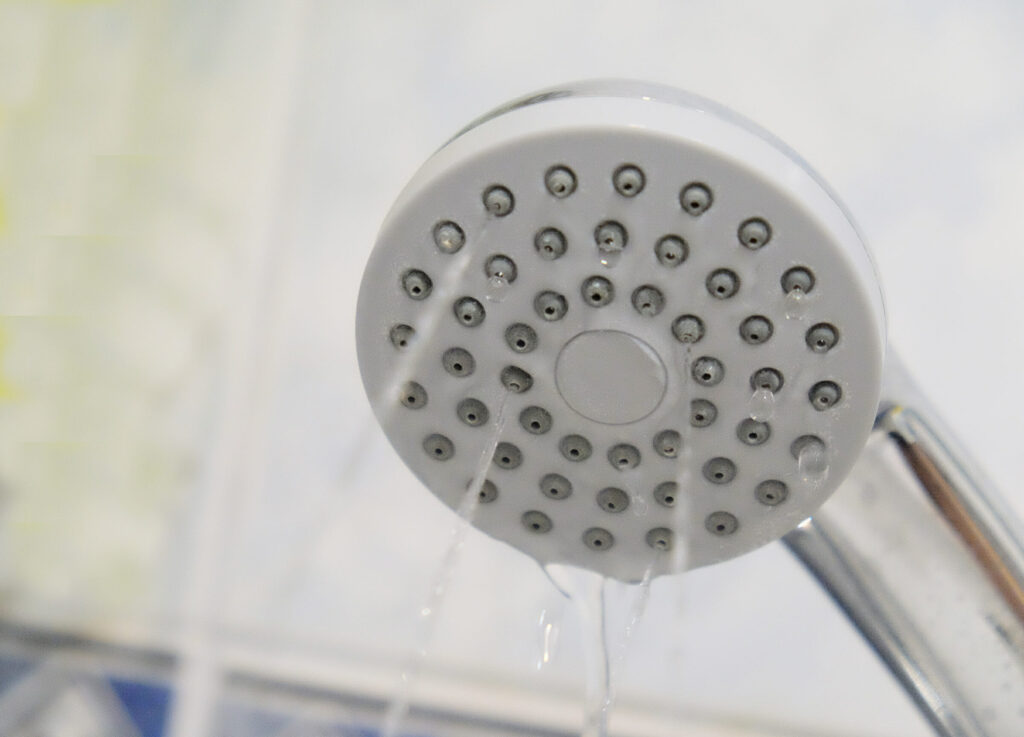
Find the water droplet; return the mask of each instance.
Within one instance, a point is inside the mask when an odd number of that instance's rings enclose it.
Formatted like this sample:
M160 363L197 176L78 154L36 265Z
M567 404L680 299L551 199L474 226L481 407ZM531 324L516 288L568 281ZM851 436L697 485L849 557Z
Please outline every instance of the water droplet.
M772 418L775 410L776 400L774 392L768 388L757 388L752 395L749 404L749 415L751 419L760 422L765 422Z
M601 224L594 233L595 242L597 246L601 262L606 267L612 267L617 264L628 241L628 235L624 227L619 223L612 221L608 221Z
M820 482L826 478L829 470L829 466L826 448L820 441L813 440L803 444L798 453L797 458L798 468L801 478L807 482Z
M603 242L599 244L600 261L603 266L610 268L615 266L620 261L624 249L620 243L609 243Z
M630 506L635 516L640 517L644 517L648 514L649 506L648 502L640 495L633 495Z
M785 294L785 315L789 320L797 319L797 320L806 318L808 312L807 295L800 286L794 286Z
M499 303L503 301L507 295L509 290L509 282L507 278L499 274L491 276L488 280L488 284L485 296L488 301L494 303Z

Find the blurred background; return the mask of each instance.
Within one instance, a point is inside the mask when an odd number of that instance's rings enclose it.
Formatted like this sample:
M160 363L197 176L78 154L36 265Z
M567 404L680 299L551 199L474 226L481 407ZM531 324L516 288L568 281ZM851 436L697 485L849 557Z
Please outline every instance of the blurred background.
M152 0L148 2L0 2L0 734L73 737L300 736L371 733L416 648L427 646L407 728L419 734L559 734L580 728L586 657L574 616L532 561L471 529L432 637L424 638L417 620L450 539L453 517L400 463L369 413L354 359L354 305L362 268L388 206L421 162L467 121L512 97L575 78L630 77L678 86L721 102L778 134L824 175L854 212L873 250L887 294L891 343L1018 513L1024 513L1019 413L1024 342L1024 226L1024 6L1011 2L511 2L378 2ZM618 666L612 733L645 735L925 737L929 730L888 674L822 591L776 543L741 559L654 583L647 611ZM546 622L561 632L550 663L539 667Z

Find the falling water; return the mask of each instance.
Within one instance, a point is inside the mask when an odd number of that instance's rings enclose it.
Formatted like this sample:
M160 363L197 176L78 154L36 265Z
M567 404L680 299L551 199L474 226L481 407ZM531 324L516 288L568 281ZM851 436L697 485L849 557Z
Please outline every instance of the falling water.
M692 486L692 476L691 465L693 461L693 449L690 442L693 430L691 423L684 420L681 424L680 446L677 450L675 482L677 486L675 500L672 510L672 522L671 526L674 536L671 547L668 551L671 555L671 572L678 573L686 570L689 550L688 537L690 522L690 490ZM691 365L693 349L693 342L686 342L681 378L684 385L691 380Z
M539 671L551 664L556 652L561 631L561 625L564 614L564 600L560 597L557 603L542 609L538 622L539 632L539 648L536 667Z
M414 649L400 676L400 683L388 708L381 733L383 737L396 737L410 707L412 693L419 675L435 630L439 611L448 591L462 552L469 527L479 504L480 493L491 465L500 435L504 428L508 391L501 397L493 426L487 443L482 452L473 477L464 494L457 510L458 517L451 531L450 540L442 560L435 573L427 598L419 610Z
M671 555L671 562L670 569L672 573L679 573L684 571L688 568L689 545L689 532L691 524L690 493L692 486L692 472L690 466L692 451L686 444L686 440L684 435L683 447L680 452L680 462L676 476L677 487L675 501L672 511L672 523L671 528L674 534L671 547L667 552Z
M640 582L630 587L632 596L629 605L626 624L612 662L612 669L613 673L617 670L624 660L628 650L628 646L634 635L636 630L646 611L650 596L651 583L656 560L652 560L646 569Z
M774 393L770 388L762 387L758 387L753 393L749 401L748 413L750 418L756 421L763 422L770 420L774 414L776 402L776 398Z
M399 399L407 383L426 362L426 357L441 322L449 313L444 309L433 309L428 311L416 330L398 346L402 349L392 371L375 394L370 397L370 406L376 414L381 426L386 428L403 408ZM287 556L282 557L278 565L262 578L266 601L278 601L285 598L285 591L299 579L297 573L309 558L309 553L330 532L331 521L339 518L337 511L348 501L344 494L328 495L322 504L312 505L299 526L305 531L300 544L293 547ZM379 436L372 432L360 432L339 465L341 471L338 475L348 484L362 476L373 459L373 454L369 452L373 443L379 441ZM435 288L437 294L451 294L465 275L472 261L470 251L465 249L454 256ZM364 427L372 423L372 415L355 422L356 427ZM452 244L450 232L441 242L449 248Z
M606 737L608 715L611 698L611 675L608 644L605 627L605 600L604 593L607 581L603 576L591 571L561 564L548 564L543 567L546 574L559 591L568 597L574 606L581 628L584 649L586 676L586 693L583 728L580 737Z
M594 572L565 565L550 564L543 567L546 574L561 594L568 597L573 604L581 625L586 663L586 697L581 737L607 737L610 711L614 698L615 677L628 652L628 648L647 607L656 558L646 569L640 582L632 584L614 582ZM625 616L613 618L612 622L622 622L622 628L609 632L609 600L613 611ZM543 638L548 621L543 613L541 622ZM613 587L612 595L608 596L608 590Z
M607 579L599 578L584 594L576 599L578 607L584 621L584 642L587 662L586 697L581 737L608 737L608 721L612 695L611 682L611 668L606 627L605 592Z

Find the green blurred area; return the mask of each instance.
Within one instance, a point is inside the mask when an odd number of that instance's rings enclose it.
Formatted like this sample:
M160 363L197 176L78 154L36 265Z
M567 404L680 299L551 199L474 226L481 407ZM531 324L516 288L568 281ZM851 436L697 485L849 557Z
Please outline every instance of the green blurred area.
M181 6L168 3L77 2L73 3L0 3L0 484L0 604L4 617L111 632L168 608L168 585L178 565L174 547L189 525L188 495L194 492L213 430L209 419L216 400L227 306L264 223L260 216L277 141L273 114L253 116L273 84L273 37L260 49L261 33L272 33L274 12L254 7L252 21L223 27L212 7L203 23L181 22ZM224 33L216 50L199 62L192 52L209 29Z

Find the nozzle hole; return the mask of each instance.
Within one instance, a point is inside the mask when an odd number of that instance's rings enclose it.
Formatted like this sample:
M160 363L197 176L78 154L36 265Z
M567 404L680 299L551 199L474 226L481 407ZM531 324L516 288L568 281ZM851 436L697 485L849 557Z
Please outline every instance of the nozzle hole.
M419 409L427 405L428 399L427 393L423 386L416 382L410 381L405 384L399 398L402 404L408 408L413 409Z
M453 308L455 314L460 321L468 327L475 327L479 325L484 321L486 314L484 307L479 301L472 297L467 296L459 299L454 303Z
M501 372L500 379L503 386L508 390L515 393L522 393L527 391L532 387L533 379L531 375L524 370L516 366L506 366Z
M469 351L459 347L454 347L446 350L442 356L442 364L447 373L458 378L463 378L471 375L475 370L475 359Z
M705 281L706 288L711 295L717 299L728 299L732 297L739 291L740 285L740 277L733 271L726 268L721 268L713 271L709 274Z
M568 310L568 301L564 296L556 292L550 291L544 291L539 293L535 296L533 305L535 311L540 318L548 322L558 321L564 317Z
M676 501L678 490L678 486L677 482L667 481L657 485L654 490L654 497L656 502L662 506L667 507L673 507Z
M762 504L766 506L776 506L782 503L787 499L789 492L787 485L783 482L778 480L773 479L760 482L755 489L755 498Z
M596 500L599 507L603 510L610 513L619 513L625 510L629 505L630 501L629 496L626 492L618 488L610 487L604 489L598 493Z
M562 438L559 443L559 447L560 451L567 460L578 462L584 461L589 458L592 453L592 445L586 438L580 435L567 435Z
M478 427L486 423L490 416L488 408L480 400L473 398L465 398L458 403L456 407L456 414L462 422L472 427Z
M739 526L739 522L735 516L727 512L721 511L717 511L708 515L705 521L705 527L708 531L717 536L727 536L735 533Z
M653 446L657 454L666 458L675 458L678 452L682 439L680 433L674 430L667 429L659 432L654 436L653 442Z
M534 238L534 245L538 254L543 260L552 261L562 256L566 252L567 246L567 241L565 235L559 230L552 227L548 227L537 232Z
M522 427L528 432L535 435L545 434L552 428L552 416L547 410L539 406L530 406L523 409L519 416L519 420Z
M497 217L504 217L511 213L514 208L515 202L513 194L505 187L498 185L494 185L487 189L484 193L482 198L484 207L487 212Z
M644 187L645 183L645 176L642 170L634 164L625 164L617 169L613 175L613 185L617 192L622 195L627 197L631 197L640 193Z
M839 341L839 334L837 329L831 323L818 323L808 330L806 336L806 342L813 352L820 353L825 353L831 350Z
M740 243L747 248L752 250L756 250L761 248L769 242L771 238L771 229L767 222L759 218L752 218L743 222L739 228L737 233Z
M540 481L539 487L542 493L549 498L557 500L562 500L568 498L572 493L573 488L571 482L565 477L559 474L553 473L545 475Z
M689 252L688 246L684 240L679 236L674 234L670 234L661 237L656 243L654 249L656 257L661 265L673 268L678 266L686 260Z
M420 270L412 269L405 272L402 277L401 282L403 289L410 298L418 301L427 298L432 290L432 281L426 273Z
M435 433L427 436L424 440L422 446L424 450L428 455L436 460L447 461L454 455L455 450L454 445L450 439L443 435Z
M702 183L692 182L684 187L681 191L679 197L680 204L684 210L694 217L702 214L709 209L713 202L713 197L709 188Z
M519 448L511 443L505 442L500 442L496 448L494 457L497 465L501 468L507 470L511 470L516 468L522 463L523 457L522 453Z
M613 284L608 279L598 276L593 276L586 279L581 286L581 291L584 298L592 307L602 307L613 302L615 292Z
M484 504L492 502L498 497L498 490L495 484L487 478L484 482L478 494L478 498L480 503ZM472 482L471 480L467 485L467 488Z
M531 510L524 513L521 518L523 526L529 531L533 533L543 534L551 531L553 524L549 516L542 512L535 510Z
M562 165L557 165L549 168L545 175L545 185L549 193L555 197L561 199L569 196L576 189L577 183L577 179L575 174L569 167Z
M703 473L706 479L715 484L726 484L731 482L735 477L737 471L736 466L730 459L722 457L717 457L711 459L704 464Z
M610 448L607 455L609 463L615 468L619 470L631 469L640 465L641 459L640 451L636 447L629 444L621 443Z
M714 423L717 417L717 408L711 401L704 399L696 399L691 401L690 408L690 424L695 427L701 428L706 427Z
M782 388L784 381L782 374L777 369L769 367L764 367L756 371L751 375L750 382L751 388L765 390L776 393Z
M451 221L442 221L435 225L433 231L433 238L436 246L442 253L449 254L453 254L460 250L465 243L466 238L463 229L457 224Z
M411 326L404 324L396 324L389 332L389 338L393 346L400 350L408 347L415 335L415 331Z

